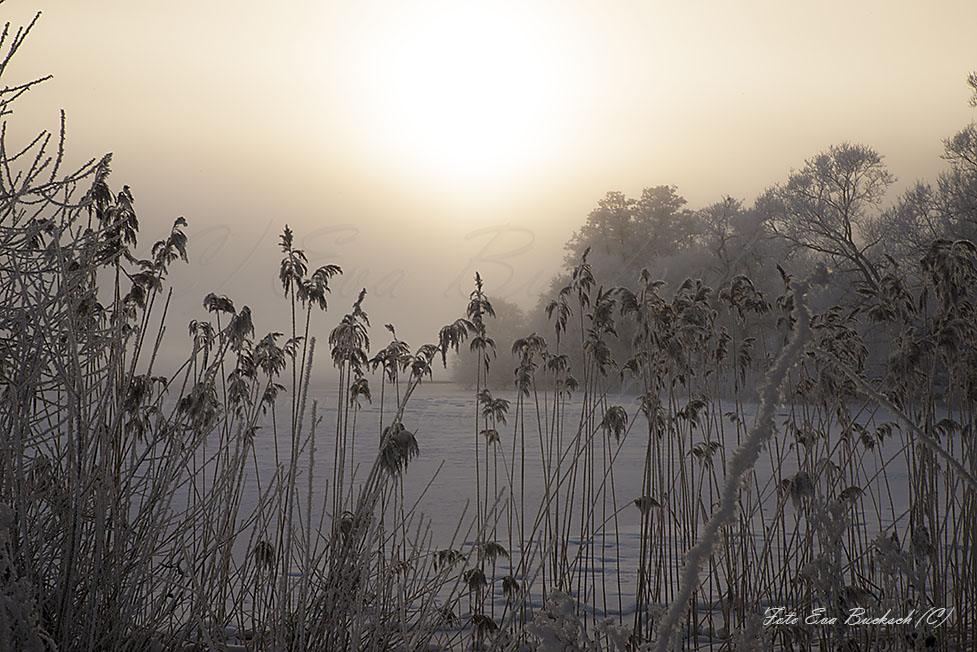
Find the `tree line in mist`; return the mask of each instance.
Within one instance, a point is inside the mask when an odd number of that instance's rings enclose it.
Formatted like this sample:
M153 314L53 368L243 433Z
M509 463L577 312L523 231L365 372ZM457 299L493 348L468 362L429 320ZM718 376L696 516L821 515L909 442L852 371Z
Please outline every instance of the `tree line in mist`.
M761 295L771 297L782 291L784 275L807 276L821 263L834 273L836 281L819 299L823 305L840 304L851 310L867 310L874 296L896 301L900 283L918 290L923 284L921 261L934 241L974 241L977 237L977 125L971 123L943 141L946 168L934 181L918 180L893 199L889 193L896 179L885 163L883 154L868 145L846 142L826 148L755 198L751 204L728 195L703 208L692 210L674 185L646 186L637 198L618 191L608 191L565 245L565 263L534 307L527 311L499 296L491 299L497 313L487 326L495 336L497 363L490 371L489 384L497 388L512 387L515 358L509 346L530 332L549 333L546 305L570 280L573 267L586 258L597 279L608 288L636 283L643 271L662 282L665 291L675 291L686 279L695 279L714 289L727 288L736 277L746 278ZM475 384L473 355L463 352L452 369L452 379L461 384ZM970 103L977 108L977 73L967 79L974 94Z

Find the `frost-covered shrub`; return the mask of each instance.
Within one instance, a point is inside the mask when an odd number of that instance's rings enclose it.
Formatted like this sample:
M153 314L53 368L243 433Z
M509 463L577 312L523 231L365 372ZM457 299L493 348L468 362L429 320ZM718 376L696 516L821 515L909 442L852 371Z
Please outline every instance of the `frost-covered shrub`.
M537 614L534 620L526 626L526 631L538 640L535 652L599 652L599 648L588 636L582 622L575 612L574 600L566 593L555 591L550 593L544 606Z
M15 516L13 510L5 504L0 503L0 650L20 650L24 652L42 652L55 649L49 637L42 630L33 591L29 583L23 578L18 577L11 558L11 533Z

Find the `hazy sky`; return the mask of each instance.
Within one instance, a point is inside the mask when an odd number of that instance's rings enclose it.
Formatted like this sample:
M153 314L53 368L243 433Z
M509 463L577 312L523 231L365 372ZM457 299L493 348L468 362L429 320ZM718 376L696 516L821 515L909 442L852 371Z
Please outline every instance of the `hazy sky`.
M977 1L786 0L545 2L311 1L172 0L164 2L50 0L38 3L9 0L0 7L5 20L24 21L39 9L44 13L6 80L50 73L56 76L21 105L11 124L22 130L56 126L58 108L68 113L69 151L75 161L114 152L112 187L132 186L146 246L165 233L173 219L183 214L190 223L192 267L174 276L180 298L173 312L181 334L208 291L228 294L263 315L285 307L277 281L277 235L287 221L314 264L339 263L347 272L333 295L328 328L365 285L371 293L366 307L375 323L395 322L412 345L435 336L437 327L461 314L475 266L485 275L489 291L530 306L562 259L562 246L606 191L617 189L636 197L643 187L673 183L695 209L730 195L748 201L827 146L845 141L862 142L882 152L901 189L916 178L932 179L941 168L941 141L977 116L968 105L967 73L977 69ZM275 313L258 327L283 329Z

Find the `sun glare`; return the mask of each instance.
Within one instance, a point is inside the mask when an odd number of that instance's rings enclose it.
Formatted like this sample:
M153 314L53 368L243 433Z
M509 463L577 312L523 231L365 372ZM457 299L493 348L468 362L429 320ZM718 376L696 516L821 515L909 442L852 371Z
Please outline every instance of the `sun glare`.
M372 71L378 134L385 149L392 150L402 166L439 181L466 186L495 184L536 165L552 143L552 118L557 108L555 67L547 63L554 54L546 50L545 34L533 33L530 25L518 16L458 4L423 13L398 25L396 35L382 46Z

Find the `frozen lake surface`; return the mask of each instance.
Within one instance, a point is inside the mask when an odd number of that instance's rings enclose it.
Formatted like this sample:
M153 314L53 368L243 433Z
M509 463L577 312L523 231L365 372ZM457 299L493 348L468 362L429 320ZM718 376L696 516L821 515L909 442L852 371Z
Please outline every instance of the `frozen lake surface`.
M420 451L404 473L404 505L416 507L430 527L430 549L463 548L475 542L471 528L475 499L475 445L478 440L481 465L485 465L485 440L474 433L477 404L474 391L443 383L423 383L409 401L402 423L415 434ZM633 501L642 495L642 479L648 434L635 394L608 395L607 405L621 405L627 412L632 426L619 443L600 431L595 434L595 446L614 456L613 479L595 507L605 519L605 526L594 541L588 568L577 568L578 574L599 577L591 585L589 601L596 612L627 617L634 612L639 569L641 513ZM307 450L299 459L299 492L303 503L310 487L317 519L332 474L336 423L336 387L311 387L308 406L317 401L321 421L316 431L317 445L310 480ZM756 465L754 486L761 487L762 509L755 517L752 535L762 540L765 521L777 510L776 485L797 471L799 454L765 451ZM525 443L525 491L520 495L520 475L517 479L513 500L526 506L527 520L531 520L545 501L544 476L535 408L528 404ZM372 404L365 401L356 414L356 438L350 438L357 466L354 484L365 477L375 456L380 436L379 420L381 409L379 391L375 390ZM880 512L881 520L863 511L857 525L864 529L865 540L870 541L881 528L901 516L908 503L908 477L904 462L888 466L885 475L892 506ZM268 478L276 471L276 446L269 418L255 437L255 452L260 477ZM513 468L512 454L515 392L496 392L492 395L510 400L509 424L498 426L503 464L499 463L500 487L505 487L504 468ZM736 426L724 414L733 404L709 406L714 419L722 419L727 439L724 453L716 458L720 485L723 477L721 462L735 447ZM505 522L484 538L500 542L511 555L497 561L499 571L518 559L518 541L511 542ZM578 429L581 408L579 399L571 399L564 415L564 449ZM247 516L258 502L257 487L252 483L244 489L241 514ZM898 437L886 441L872 460L898 456L901 443ZM290 444L287 428L280 427L277 447L280 461L286 461ZM551 416L552 393L544 400L541 393L540 418L544 424ZM395 404L389 392L382 407L385 422L394 414ZM751 425L757 406L747 404L740 409L746 420L743 430ZM288 396L280 397L278 421L283 427L288 410ZM703 499L718 501L718 486L702 488ZM791 418L787 407L777 410L778 426ZM506 599L496 586L495 603L500 610ZM710 483L708 477L692 473L692 482ZM890 420L883 412L874 414L875 423ZM451 540L459 528L463 539ZM533 602L538 604L540 595L533 595ZM507 488L500 501L508 499ZM678 568L678 554L672 563ZM579 495L574 504L580 509Z

